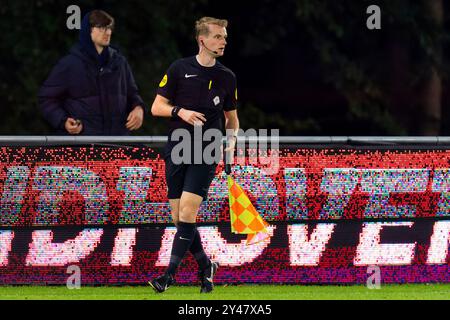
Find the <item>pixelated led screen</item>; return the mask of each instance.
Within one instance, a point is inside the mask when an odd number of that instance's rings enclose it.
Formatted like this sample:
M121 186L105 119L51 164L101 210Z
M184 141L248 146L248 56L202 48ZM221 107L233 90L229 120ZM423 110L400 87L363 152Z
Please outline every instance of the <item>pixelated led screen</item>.
M429 282L450 282L449 246L450 242L450 150L369 149L302 149L290 147L280 150L276 163L255 163L250 156L233 167L233 177L244 189L260 214L269 224L269 239L254 245L245 245L245 235L232 234L230 229L227 185L223 165L219 165L208 195L199 212L198 227L206 253L221 265L215 283L366 283L369 267L378 265L383 283ZM164 163L158 150L146 147L89 146L85 147L2 147L0 155L0 182L1 198L0 221L0 284L66 284L68 265L80 266L82 285L107 284L144 284L149 279L163 272L168 262L175 229L171 223L164 173ZM178 271L177 283L190 284L197 282L197 264L189 252Z

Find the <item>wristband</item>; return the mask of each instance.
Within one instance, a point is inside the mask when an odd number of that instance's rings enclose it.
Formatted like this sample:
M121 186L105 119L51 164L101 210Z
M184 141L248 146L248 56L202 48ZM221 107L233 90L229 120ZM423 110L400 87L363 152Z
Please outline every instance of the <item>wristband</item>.
M175 106L174 106L171 112L171 114L173 118L177 117L179 112L181 109L181 107Z

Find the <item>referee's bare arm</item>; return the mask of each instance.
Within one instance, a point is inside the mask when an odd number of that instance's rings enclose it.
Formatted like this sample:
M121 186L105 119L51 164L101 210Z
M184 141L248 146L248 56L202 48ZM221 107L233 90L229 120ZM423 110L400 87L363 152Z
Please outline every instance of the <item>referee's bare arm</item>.
M230 141L229 147L225 149L226 152L234 150L235 145L237 141L237 137L239 128L239 121L237 113L237 110L233 110L229 111L224 111L225 119L225 127L227 135L227 140Z
M153 103L151 108L151 112L153 116L166 117L172 117L172 111L175 107L171 105L168 99L158 94L155 99ZM184 121L193 125L199 121L202 123L206 122L206 117L205 119L204 114L182 108L179 109L178 116Z

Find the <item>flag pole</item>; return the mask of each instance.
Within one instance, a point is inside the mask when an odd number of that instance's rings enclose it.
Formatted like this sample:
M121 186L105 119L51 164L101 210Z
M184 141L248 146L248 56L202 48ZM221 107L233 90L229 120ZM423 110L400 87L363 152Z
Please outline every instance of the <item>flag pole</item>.
M226 135L225 138L223 149L223 155L225 170L225 174L226 172L227 176L231 174L231 161L230 152L227 152L225 151L228 146L228 141Z

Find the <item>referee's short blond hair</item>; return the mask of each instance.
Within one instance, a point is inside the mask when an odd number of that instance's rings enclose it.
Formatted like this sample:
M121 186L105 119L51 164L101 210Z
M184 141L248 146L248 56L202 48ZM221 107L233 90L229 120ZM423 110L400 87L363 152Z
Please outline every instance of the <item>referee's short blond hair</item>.
M202 18L196 21L195 24L196 39L198 40L198 36L203 35L208 36L210 31L209 30L208 25L211 24L217 25L221 27L225 27L225 29L228 25L228 21L224 19L219 19L211 17L202 17Z

